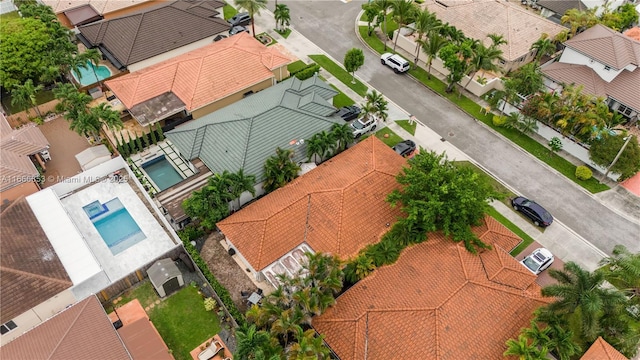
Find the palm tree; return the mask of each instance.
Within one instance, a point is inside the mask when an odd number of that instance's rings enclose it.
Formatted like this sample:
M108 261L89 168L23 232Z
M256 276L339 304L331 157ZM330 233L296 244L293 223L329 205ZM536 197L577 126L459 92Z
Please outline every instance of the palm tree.
M49 84L53 83L57 84L57 80L59 79L61 70L59 65L49 65L45 67L44 67L41 74L40 73L39 81L45 84Z
M240 209L240 198L242 194L246 191L250 192L254 198L256 193L255 189L255 185L256 177L253 175L245 175L243 169L240 169L239 171L230 175L231 183L231 193L233 197L238 200L238 209Z
M97 139L99 135L101 124L98 117L86 112L78 112L73 119L72 117L69 128L80 135L87 137L91 136L95 139Z
M350 143L352 143L354 138L352 129L348 123L340 124L342 123L334 123L331 128L331 134L333 138L336 142L336 146L335 147L338 152L344 151Z
M61 112L68 112L68 115L79 111L83 111L92 99L88 94L78 92L74 85L69 83L65 83L57 86L53 91L54 95L59 102L56 106L56 111Z
M570 37L575 36L579 32L594 25L598 22L597 16L595 14L595 9L580 10L576 8L567 10L561 18L561 23L564 24L568 23L570 27Z
M11 91L11 102L13 106L18 106L22 110L26 110L28 117L29 115L29 107L32 106L35 110L39 118L43 117L42 116L37 103L36 94L41 91L44 87L40 84L35 87L32 79L27 79L23 85L16 85Z
M591 341L595 340L601 329L602 314L618 307L626 302L626 298L620 291L603 288L604 276L600 271L592 273L583 269L578 265L572 262L566 262L562 270L551 269L549 273L551 277L558 281L558 284L546 286L542 290L542 295L557 298L555 302L549 305L549 310L562 314L579 317L580 329L582 338Z
M98 82L100 88L102 88L102 84L100 79L99 79L95 70L99 65L101 58L102 58L100 53L95 49L89 49L84 52L84 53L79 56L86 61L90 61L89 62L94 65L91 67L94 75L96 79Z
M551 330L548 326L541 327L534 318L531 322L530 327L522 330L522 334L532 341L531 345L538 347L539 350L544 353L547 353L549 345L551 342L550 334Z
M288 6L285 4L276 4L274 12L274 19L276 20L277 30L282 31L287 30L282 27L287 26L287 28L290 24L290 12Z
M289 149L282 149L278 147L276 150L276 155L267 159L264 166L265 176L263 187L266 192L270 192L282 187L297 177L300 167L292 161L293 155L293 150Z
M498 47L503 44L507 44L508 42L509 41L505 40L503 34L491 33L487 35L491 40L492 41L492 45L490 46L497 47Z
M90 109L90 113L97 117L101 123L109 129L114 130L119 130L123 128L123 123L118 112L114 111L108 103L101 103L95 107Z
M236 7L246 10L251 18L252 34L254 37L256 36L254 22L254 16L260 14L260 10L267 9L267 0L234 0Z
M327 157L331 155L335 147L336 141L331 132L323 131L314 135L319 143L320 144L321 152L320 156L322 161Z
M466 38L466 37L462 31L458 29L454 26L447 23L440 28L440 34L447 37L449 39L453 42L457 44L461 44Z
M579 354L581 350L580 346L573 341L574 334L571 330L567 330L568 326L549 325L549 333L550 341L548 345L549 350L556 355L559 360L570 360L572 356Z
M306 154L308 158L308 161L312 161L313 158L314 163L318 164L317 158L323 151L321 140L315 135L309 139L305 141L306 147ZM322 160L320 158L320 163Z
M516 356L521 360L547 360L546 354L541 351L533 344L530 341L524 334L520 334L517 340L511 339L507 340L506 344L508 349L502 354L505 356L511 355Z
M616 285L624 291L627 295L639 300L640 296L640 253L632 253L623 245L616 245L613 249L612 256L601 260L600 265L604 265L608 268L603 271L606 280Z
M374 104L367 102L364 103L366 104L361 105L361 114L363 118L368 120L371 116L375 116L376 110L377 112L377 108Z
M287 348L289 340L289 335L292 333L296 333L303 328L299 325L301 322L301 314L293 308L289 308L280 312L276 319L272 324L270 330L271 335L276 337L281 336L283 339L285 349Z
M392 0L374 0L373 5L378 8L378 13L382 15L383 27L384 49L385 52L387 49L387 42L388 38L387 29L387 18L389 9L392 7Z
M430 33L425 40L418 40L421 50L427 55L427 59L426 63L427 67L427 75L430 80L431 76L430 70L433 60L437 55L442 48L447 44L446 38L439 34L439 33L435 31Z
M366 277L376 269L376 267L372 259L367 256L363 254L359 254L353 261L354 267L354 274L358 280L362 280Z
M324 345L322 336L316 336L314 329L309 329L304 331L300 328L296 335L296 342L291 345L287 351L287 358L291 360L311 360L309 359L317 360L330 359L330 350Z
M554 42L550 39L548 34L544 33L537 41L532 44L530 50L536 50L535 61L539 62L544 55L550 55L554 53L556 48Z
M80 68L86 68L87 64L85 59L81 56L78 56L70 53L66 53L61 60L63 64L61 64L63 72L67 73L71 73L71 72L75 73L78 78L78 81L81 81L81 75Z
M425 35L428 36L436 30L442 25L441 21L436 17L434 13L429 12L427 8L422 10L418 9L418 12L415 21L414 29L417 33L415 56L414 62L414 66L418 65L420 51L421 47L421 43Z
M397 22L398 26L398 36L395 37L393 51L395 52L400 32L402 28L412 21L416 13L417 8L413 0L393 0L391 4L393 18Z
M255 325L245 325L236 330L236 336L237 344L236 351L234 354L234 359L241 360L264 359L270 358L273 355L278 353L277 346L274 345L270 336L266 331L258 330Z
M383 95L375 90L373 90L365 95L366 104L371 105L373 109L373 113L377 118L381 120L386 121L388 114L388 101L386 101Z
M485 71L496 71L497 67L494 62L502 56L503 52L494 45L487 47L483 43L478 43L473 50L469 65L469 71L474 75L470 75L467 83L464 87L465 91L479 70L483 72L479 77L483 77Z

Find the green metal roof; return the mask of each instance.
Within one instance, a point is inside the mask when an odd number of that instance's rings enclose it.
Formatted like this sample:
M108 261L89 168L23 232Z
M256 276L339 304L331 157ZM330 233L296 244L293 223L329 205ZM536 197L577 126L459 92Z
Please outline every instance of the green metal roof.
M263 166L267 158L274 155L277 147L294 150L294 162L307 160L304 140L323 130L328 131L334 123L345 123L337 114L331 100L339 93L316 76L300 82L295 76L282 82L205 116L177 127L165 135L187 159L200 158L213 173L220 173L225 170L232 172L244 169L245 174L255 175L258 183L263 181Z

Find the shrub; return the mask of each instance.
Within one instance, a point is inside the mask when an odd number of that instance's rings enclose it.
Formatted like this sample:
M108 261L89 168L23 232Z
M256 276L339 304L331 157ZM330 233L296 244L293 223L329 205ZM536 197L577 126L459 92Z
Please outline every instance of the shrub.
M309 64L311 65L302 70L294 74L300 80L304 80L313 77L314 74L320 70L320 66L316 64Z
M588 167L584 166L577 166L576 168L575 175L578 179L583 180L587 180L591 178L592 178L592 172Z
M210 297L209 297L205 299L204 300L204 306L206 311L212 311L217 305L217 304L216 300Z
M394 32L396 31L392 30L390 32L389 30L387 35L389 40L393 40L394 36Z
M506 117L504 116L494 115L492 121L494 126L499 127L503 126L504 125L506 121Z

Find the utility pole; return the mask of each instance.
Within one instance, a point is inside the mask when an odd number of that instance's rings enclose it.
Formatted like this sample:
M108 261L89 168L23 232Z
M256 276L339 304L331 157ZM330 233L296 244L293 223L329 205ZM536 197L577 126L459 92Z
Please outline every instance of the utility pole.
M621 155L628 144L629 142L633 137L632 135L628 135L628 136L624 138L625 142L615 157L612 162L606 170L604 177L606 179L608 174L610 170L615 164L618 160Z

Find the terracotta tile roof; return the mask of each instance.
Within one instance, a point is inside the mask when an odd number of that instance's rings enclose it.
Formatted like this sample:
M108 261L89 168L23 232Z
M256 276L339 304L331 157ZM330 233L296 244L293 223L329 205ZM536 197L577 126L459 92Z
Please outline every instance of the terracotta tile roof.
M213 6L222 7L224 3L216 1L210 1L194 3L188 3L184 1L168 2L163 6L112 19L101 21L78 27L80 34L94 46L100 45L113 55L120 63L125 66L139 62L229 30L229 24L223 19L215 16L219 14Z
M503 53L503 58L508 61L513 61L530 52L531 45L540 38L542 33L546 33L553 37L565 28L523 8L518 4L506 1L486 0L426 0L422 6L435 14L444 23L448 23L460 30L467 36L489 44L488 34L494 33L502 35L508 43L499 46Z
M640 66L640 41L635 40L600 24L598 24L566 41L564 45L586 56L612 68L619 70L623 69L629 65Z
M168 92L175 93L190 111L206 105L260 82L274 77L272 70L290 63L291 59L274 48L266 47L250 35L243 33L230 37L133 73L109 81L105 83L128 108Z
M148 317L144 309L137 298L116 309L117 315L123 323L123 326L117 331L133 359L173 360L174 358L170 354L167 346L155 327Z
M373 359L501 359L507 339L517 336L521 328L527 326L534 309L549 302L540 295L540 288L534 281L524 288L522 281L526 276L502 276L495 269L519 274L518 263L498 246L484 252L479 256L471 254L460 244L453 243L440 233L432 233L427 241L404 250L395 264L382 267L338 297L336 305L312 320L314 328L325 337L326 342L343 360L368 358ZM497 260L499 265L486 266Z
M153 0L129 0L125 1L119 0L75 0L71 1L67 0L41 0L44 4L51 7L56 14L81 6L89 4L97 10L99 14L103 15L130 7L145 3Z
M19 198L1 211L0 218L0 237L2 241L0 248L0 309L0 321L4 323L71 287L73 285L65 269L27 202L24 198Z
M640 97L638 96L638 84L640 84L640 68L633 71L624 70L609 82L604 81L597 73L587 66L560 62L555 62L547 66L541 68L542 73L547 77L558 83L581 85L583 86L583 92L597 96L605 97L610 97L625 105L634 109L640 112Z
M579 360L628 360L627 358L605 341L602 337L598 337L598 338L591 346L588 350Z
M633 40L640 41L640 27L636 26L636 27L631 28L624 32L624 35L633 39Z
M25 182L32 181L34 177L40 175L28 156L39 152L49 147L48 141L38 127L32 123L23 126L18 129L12 129L4 115L0 113L0 168L2 175L2 182L0 185L0 192Z
M378 242L380 236L388 230L387 223L394 222L400 214L399 209L392 209L385 200L387 194L398 187L395 177L407 162L377 138L370 137L346 151L323 163L313 170L298 178L286 186L271 193L217 224L221 230L255 270L260 271L305 241L314 251L330 253L346 258L356 255L359 250L369 244Z
M31 330L0 348L0 359L44 359L57 360L80 359L111 359L118 360L131 358L98 300L95 296L91 296L58 314Z

